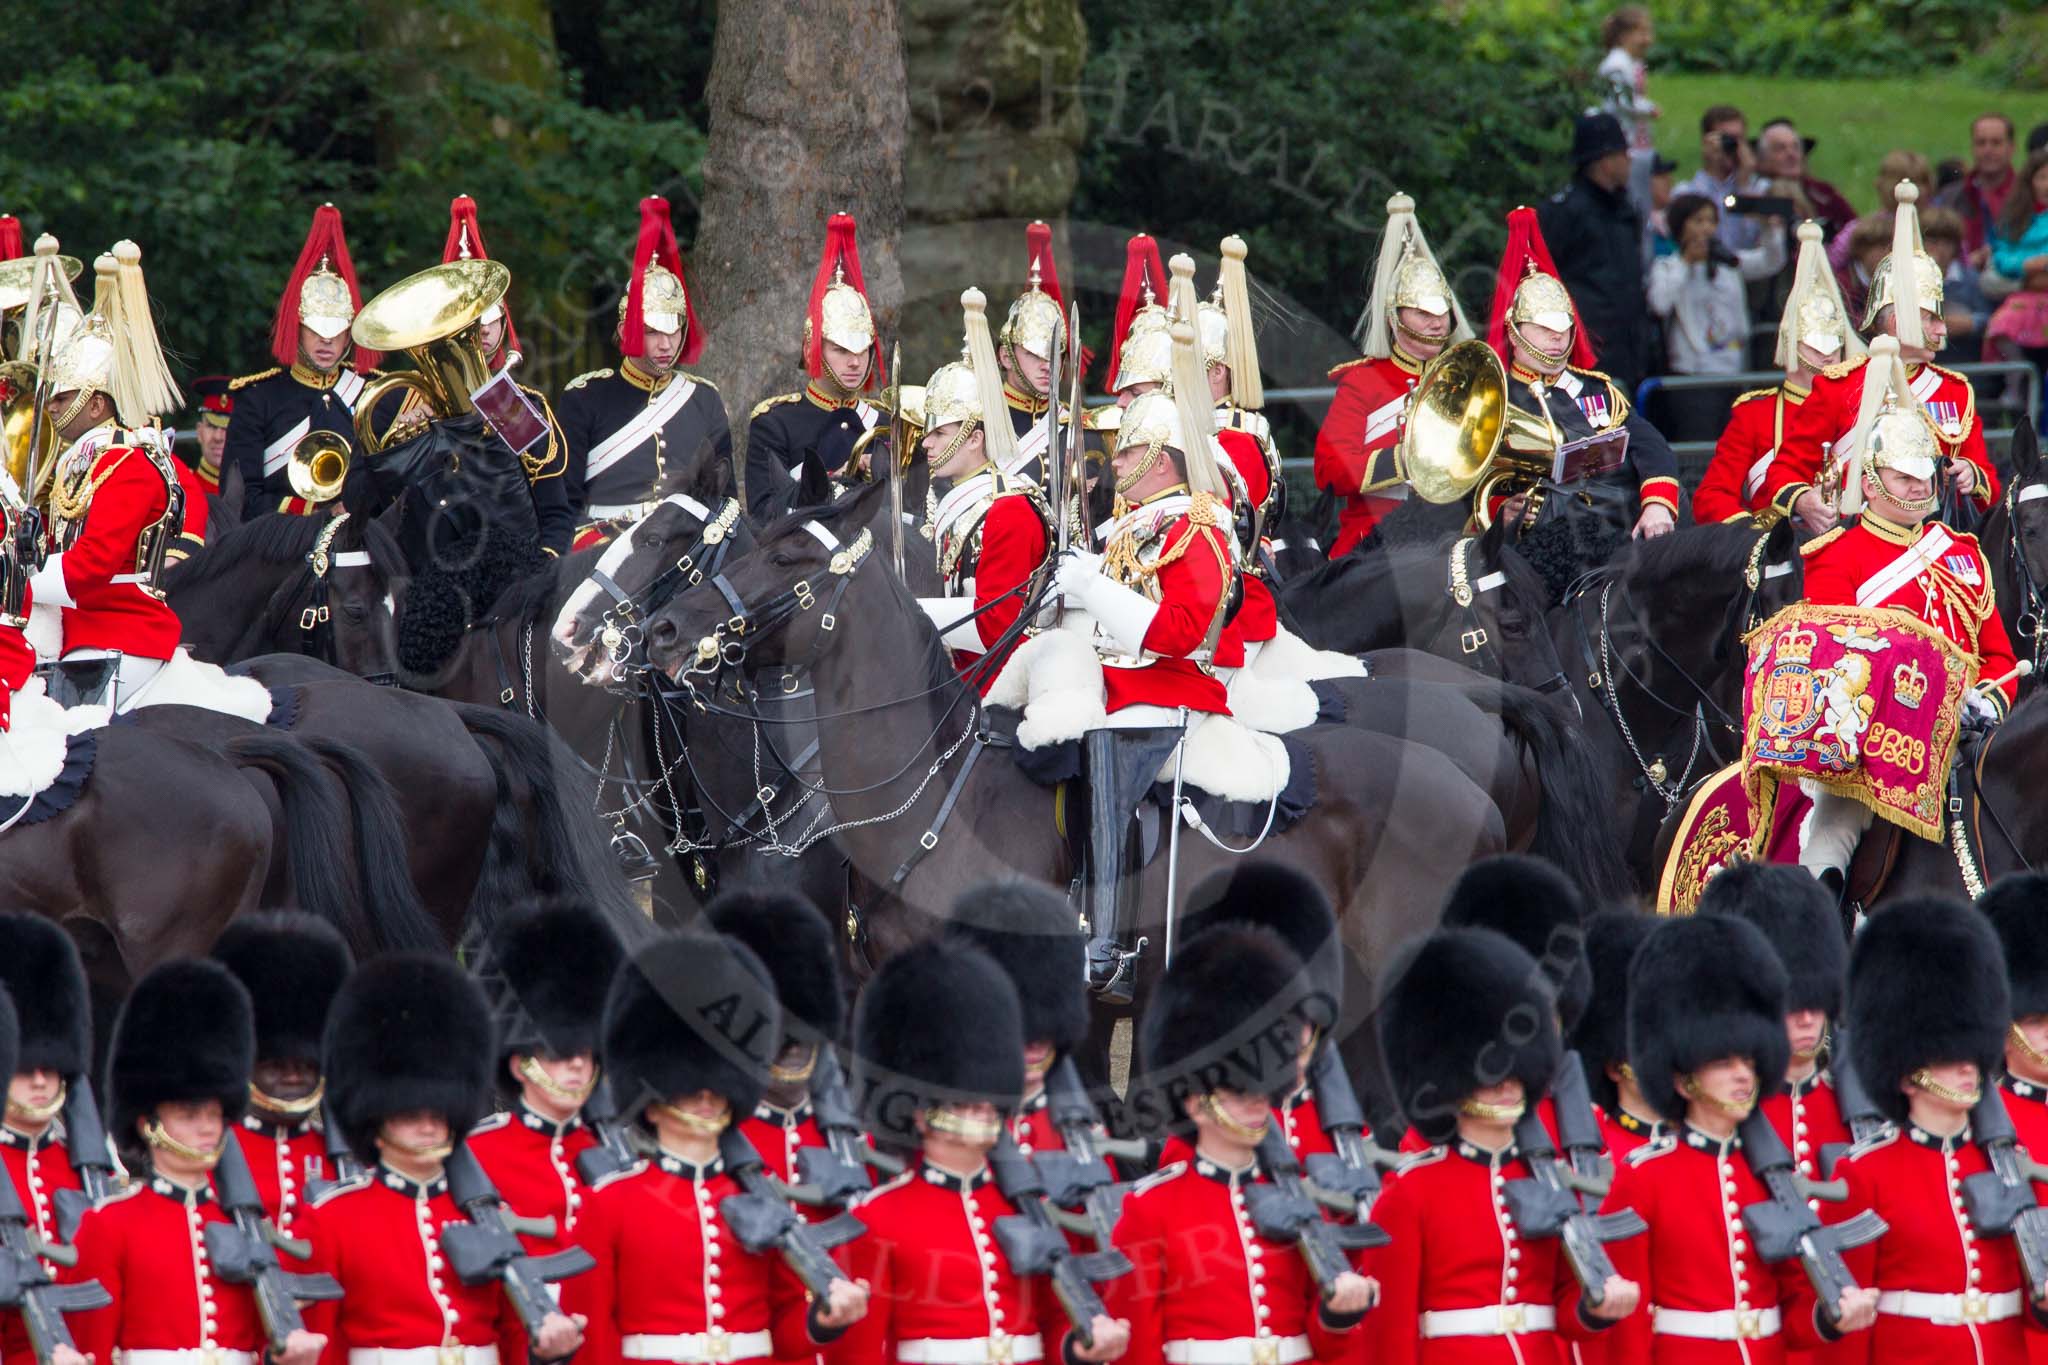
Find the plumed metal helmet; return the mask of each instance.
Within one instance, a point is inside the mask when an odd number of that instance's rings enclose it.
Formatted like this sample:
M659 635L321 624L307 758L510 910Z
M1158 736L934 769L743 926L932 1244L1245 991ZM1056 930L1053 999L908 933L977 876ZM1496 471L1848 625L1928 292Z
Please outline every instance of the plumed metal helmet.
M92 1055L93 1018L87 981L74 941L56 922L31 912L0 912L0 981L14 1001L19 1021L19 1053L15 1071L50 1070L66 1077L87 1073Z
M492 1007L497 1030L497 1080L502 1087L510 1084L503 1063L516 1053L559 1058L598 1053L605 1001L624 952L617 933L603 916L587 905L563 904L530 909L501 921L472 965Z
M1140 383L1149 383L1163 386L1171 382L1172 340L1165 311L1156 307L1137 313L1120 352L1114 390L1119 393Z
M1791 1051L1784 1022L1786 974L1767 940L1755 926L1731 915L1696 915L1667 919L1654 930L1636 954L1628 1010L1629 1057L1638 1088L1657 1114L1673 1123L1683 1120L1688 1105L1677 1080L1712 1062L1732 1057L1746 1057L1756 1067L1759 1099L1782 1089Z
M649 264L641 275L643 319L647 327L662 334L682 330L688 306L684 284L676 274L660 264ZM622 294L617 309L619 322L624 322L631 294Z
M1900 1085L1922 1068L1963 1061L1975 1062L1988 1079L2001 1063L2012 1016L2002 952L1990 920L1965 902L1942 896L1907 898L1882 907L1868 917L1851 947L1848 1000L1849 1054L1865 1089L1893 1121L1904 1122L1908 1104Z
M2001 943L2010 993L2010 1008L2013 1019L2048 1013L2048 875L2028 872L2008 875L1992 885L1976 902L1989 920Z
M1562 1054L1551 984L1534 959L1512 940L1489 929L1445 928L1403 945L1390 964L1378 1018L1381 1053L1401 1113L1412 1128L1432 1145L1454 1137L1460 1106L1469 1096L1512 1077L1521 1081L1530 1105L1549 1088Z
M933 373L924 388L924 413L927 430L937 430L953 423L982 420L979 384L972 366L963 360L943 364Z
M493 1090L494 1032L489 1007L478 984L450 958L423 952L382 955L361 965L344 984L330 1010L325 1037L324 1062L328 1096L348 1147L364 1161L375 1160L377 1135L385 1119L419 1110L443 1115L454 1137L467 1132L489 1112Z
M988 955L1006 974L1018 991L1025 1042L1049 1042L1057 1052L1069 1051L1087 1038L1090 1023L1086 984L1086 940L1079 928L1078 913L1062 893L1042 883L1015 877L968 889L952 906L949 929Z
M1833 1019L1842 1008L1849 951L1832 898L1812 875L1799 867L1750 861L1734 863L1709 881L1696 910L1703 915L1726 914L1745 920L1761 931L1784 967L1788 978L1786 1010L1818 1010Z
M1896 303L1894 282L1897 254L1887 254L1873 270L1862 328L1867 331L1875 327L1883 309ZM1924 251L1916 250L1912 254L1918 303L1922 310L1938 311L1943 300L1943 277L1939 265Z
M620 1112L636 1116L649 1104L708 1090L725 1098L737 1115L751 1111L758 1102L783 1033L782 1011L768 967L744 944L719 934L669 934L636 950L615 975L604 1015L604 1062Z
M114 1025L105 1090L110 1132L118 1144L135 1141L136 1123L166 1103L218 1100L229 1123L239 1118L247 1107L250 1075L255 1059L254 1010L247 990L229 968L211 959L184 959L165 962L144 975L129 994Z
M1177 404L1169 390L1155 390L1138 397L1124 410L1117 429L1116 449L1120 450L1140 445L1155 446L1186 452L1186 442Z
M249 992L254 1010L257 1059L262 1060L320 1059L327 1016L335 996L354 967L352 955L339 932L326 920L300 911L266 911L236 917L216 941L210 955L229 969Z
M1408 238L1393 277L1389 310L1412 308L1437 317L1450 313L1452 291L1441 268L1425 248L1419 250L1415 238Z
M1575 884L1551 862L1534 856L1508 854L1482 859L1466 868L1448 895L1441 920L1445 927L1477 927L1495 930L1514 940L1540 964L1556 992L1562 1030L1572 1033L1591 993L1591 975L1585 958L1584 900Z
M1202 302L1197 311L1197 335L1200 346L1201 358L1205 366L1228 363L1227 344L1230 323L1226 310L1214 300Z
M1587 1003L1566 1043L1582 1055L1593 1098L1611 1113L1619 1106L1618 1086L1605 1074L1608 1065L1628 1062L1628 1004L1633 984L1632 963L1636 952L1660 922L1654 915L1628 910L1611 910L1594 915L1587 923L1586 955L1592 984Z
M1507 316L1510 323L1516 327L1532 324L1563 333L1572 331L1575 316L1569 292L1557 277L1541 270L1530 270L1521 280L1515 289Z
M1341 1013L1344 997L1345 949L1329 899L1315 882L1293 866L1271 859L1241 860L1212 874L1193 890L1180 922L1180 932L1191 936L1214 926L1235 922L1261 926L1275 931L1306 968L1311 986L1328 1000L1323 1008L1333 1019Z
M1940 440L1930 417L1918 403L1892 405L1878 415L1873 425L1868 444L1870 468L1875 469L1891 468L1915 478L1931 480L1944 455Z
M1277 1104L1301 1084L1304 1028L1324 1031L1332 1023L1326 999L1316 990L1308 972L1280 934L1259 925L1226 922L1188 939L1160 977L1137 1030L1146 1103L1133 1108L1162 1115L1170 1128L1185 1128L1183 1100L1221 1090L1265 1096Z
M1017 1108L1023 1093L1023 1015L1016 989L1003 969L979 949L956 937L940 935L890 956L866 985L855 1005L851 1086L864 1108L869 1129L879 1141L899 1147L917 1147L916 1117L933 1107L987 1102L1006 1112Z
M752 950L768 970L782 1008L784 1036L806 1042L839 1040L845 1026L845 995L839 970L839 950L832 926L817 906L800 894L784 890L747 888L720 893L707 910L710 927Z

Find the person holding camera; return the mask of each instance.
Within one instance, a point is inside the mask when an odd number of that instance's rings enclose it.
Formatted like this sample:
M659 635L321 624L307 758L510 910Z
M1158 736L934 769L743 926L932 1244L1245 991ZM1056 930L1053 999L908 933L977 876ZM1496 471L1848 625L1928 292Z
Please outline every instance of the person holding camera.
M1770 182L1758 172L1755 156L1746 133L1746 119L1741 110L1728 104L1711 107L1701 115L1701 170L1677 187L1676 194L1696 194L1722 206L1732 197L1770 194ZM1716 233L1723 245L1736 252L1758 247L1764 229L1761 220L1751 215L1723 214Z
M1664 321L1670 371L1677 374L1734 374L1744 370L1751 323L1744 282L1771 278L1785 266L1783 220L1767 219L1757 247L1732 252L1718 237L1722 214L1717 203L1695 194L1676 195L1667 209L1667 222L1679 250L1654 261L1647 280L1649 309Z

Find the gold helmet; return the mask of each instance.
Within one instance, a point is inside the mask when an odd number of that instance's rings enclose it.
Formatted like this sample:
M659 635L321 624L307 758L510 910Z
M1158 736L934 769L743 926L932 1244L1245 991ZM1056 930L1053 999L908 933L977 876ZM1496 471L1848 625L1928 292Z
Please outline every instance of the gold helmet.
M1817 221L1806 220L1796 229L1799 244L1792 288L1788 294L1779 327L1776 362L1789 373L1799 365L1798 348L1802 344L1832 361L1854 358L1864 354L1863 343L1852 328L1834 273L1828 264L1823 246L1823 229Z
M688 304L682 280L661 264L649 264L642 276L642 315L647 327L663 334L681 329ZM628 295L622 295L617 308L618 319L623 324L628 304Z
M923 392L924 431L933 432L957 422L961 428L943 450L930 457L929 464L935 469L944 464L956 448L978 428L985 433L985 454L1002 478L1016 462L1015 433L1009 419L1002 378L986 316L987 296L972 286L961 294L966 345L963 359L943 365L931 377Z
M318 207L273 318L272 354L280 366L290 366L301 362L300 332L302 327L327 340L349 337L361 297L339 210L330 203ZM377 363L378 354L355 347L353 365L364 370Z
M124 240L95 261L96 295L92 311L76 327L52 356L48 384L51 395L80 394L74 408L93 392L108 394L122 423L133 427L176 410L182 401L157 339L140 264L140 250L132 241Z
M1171 381L1172 345L1167 316L1163 309L1152 309L1149 317L1143 313L1134 321L1121 350L1113 391L1120 393L1140 383L1148 383L1163 386Z
M324 256L315 270L300 284L298 302L299 321L324 339L330 340L347 332L353 323L355 312L354 301L346 280L332 269L330 260Z
M1913 391L1900 355L1900 339L1885 333L1872 339L1855 425L1835 450L1845 469L1840 494L1840 509L1845 516L1862 511L1867 485L1876 486L1878 469L1893 468L1914 477L1931 480L1942 456L1933 424ZM1930 494L1926 505L1931 508L1934 496Z
M1920 316L1922 310L1940 313L1944 293L1942 269L1922 247L1917 211L1918 186L1910 180L1901 180L1895 190L1896 205L1893 248L1872 274L1863 326L1865 330L1874 329L1885 306L1896 307L1896 334L1904 346L1920 347L1926 344ZM1911 260L1912 270L1903 272L1900 267L1901 260Z
M1869 466L1873 469L1893 469L1923 480L1932 480L1942 456L1940 441L1930 418L1919 404L1903 407L1893 402L1887 404L1874 423L1869 440Z
M979 422L983 420L978 383L972 366L966 359L945 363L931 375L924 389L924 414L926 431L937 430L957 422Z
M1030 256L1028 289L1011 304L999 338L1003 345L1020 348L1040 359L1049 360L1055 350L1066 342L1063 301L1051 252L1051 228L1042 221L1035 221L1027 229L1027 244Z
M1398 192L1387 200L1388 216L1369 298L1356 330L1366 357L1390 359L1396 334L1404 331L1397 315L1400 309L1413 308L1435 316L1451 315L1453 322L1445 346L1473 338L1473 331L1416 219L1414 199Z
M1508 312L1510 326L1534 324L1559 332L1570 332L1574 324L1573 304L1567 289L1559 279L1543 271L1531 269L1516 287Z
M820 333L824 339L848 351L863 352L873 346L876 329L866 300L860 291L845 282L842 269L836 269L833 283L827 287L820 301Z
M806 310L804 358L807 371L813 379L826 378L821 341L827 341L849 352L865 354L876 351L876 329L864 289L864 278L857 247L855 218L845 213L835 213L828 219L826 240ZM870 386L879 381L880 356L874 353L864 384Z

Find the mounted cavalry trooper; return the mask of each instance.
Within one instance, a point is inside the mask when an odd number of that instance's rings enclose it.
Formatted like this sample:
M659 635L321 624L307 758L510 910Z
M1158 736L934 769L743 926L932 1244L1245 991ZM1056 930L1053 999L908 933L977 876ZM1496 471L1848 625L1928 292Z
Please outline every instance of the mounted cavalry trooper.
M856 441L889 416L887 407L871 395L887 379L858 254L855 219L839 212L828 219L826 242L808 300L803 337L803 359L808 381L800 391L771 396L754 407L748 426L745 486L749 515L761 523L788 509L807 456L815 455L821 474L852 474L845 467Z
M1773 463L1821 373L1841 362L1852 362L1865 354L1862 340L1850 326L1847 309L1821 243L1820 225L1809 220L1798 227L1800 246L1793 284L1779 324L1776 359L1786 376L1777 386L1742 393L1735 401L1713 457L1694 494L1694 519L1701 524L1736 521L1772 512L1796 516L1803 528L1818 533L1833 523L1833 511L1820 507L1819 494L1804 506L1793 506L1807 490L1801 486L1775 504L1768 490Z
M1004 377L1003 393L1017 440L1013 461L1001 469L1006 478L1023 478L1040 487L1047 486L1046 459L1050 434L1046 419L1049 409L1061 423L1071 420L1060 395L1049 393L1053 354L1068 344L1065 306L1052 253L1052 229L1042 221L1035 221L1026 229L1029 258L1028 288L1012 302L996 343Z
M240 476L243 518L276 511L311 512L313 506L294 496L288 474L292 452L313 431L327 431L355 443L354 407L369 381L378 377L376 353L352 349L351 325L362 301L339 210L329 203L316 209L309 232L276 310L270 344L277 366L230 381L232 404L221 471L224 492L232 492L234 477Z
M1874 271L1862 328L1872 334L1872 353L1879 335L1895 338L1913 400L1927 411L1937 443L1937 463L1947 488L1979 512L1990 507L1998 492L1998 478L1985 443L1972 386L1966 377L1931 363L1947 341L1941 267L1922 249L1915 205L1919 192L1911 180L1899 183L1893 248ZM1879 367L1853 357L1825 368L1789 429L1765 481L1770 505L1798 517L1809 530L1825 530L1850 493L1834 486L1854 460L1862 393Z
M1803 545L1806 599L1810 604L1896 610L1919 620L1976 662L1977 686L1965 694L1965 711L1982 721L1993 724L2009 711L2018 689L2014 655L1996 603L1992 569L1974 537L1928 519L1938 506L1936 475L1945 448L1932 421L1912 391L1896 340L1885 334L1873 342L1841 491L1841 510L1857 520ZM1803 829L1798 861L1820 879L1841 878L1873 814L1867 805L1809 778L1799 784L1814 803Z
M1360 321L1363 356L1334 367L1329 374L1338 388L1317 437L1314 466L1315 484L1339 497L1339 532L1328 553L1333 560L1345 554L1406 496L1407 487L1394 455L1405 426L1410 395L1425 365L1449 345L1473 339L1474 332L1433 253L1415 215L1415 200L1398 192L1387 201L1387 218L1368 302Z
M924 528L933 542L945 597L918 599L953 654L956 665L986 692L992 685L1004 660L985 661L984 654L1015 628L1043 575L1054 537L1051 511L1041 490L1026 477L1004 472L1018 466L1016 433L1004 416L1002 385L986 317L986 298L972 287L963 294L967 357L938 368L925 386L926 433L922 441L931 475Z
M641 221L631 277L620 301L617 338L622 358L618 368L592 371L572 379L561 396L556 413L568 445L567 494L581 526L577 548L608 538L618 527L637 521L673 461L690 462L707 452L713 460L731 461L731 437L724 403L712 383L675 367L696 362L705 342L683 279L682 265L665 199L650 197L640 202Z

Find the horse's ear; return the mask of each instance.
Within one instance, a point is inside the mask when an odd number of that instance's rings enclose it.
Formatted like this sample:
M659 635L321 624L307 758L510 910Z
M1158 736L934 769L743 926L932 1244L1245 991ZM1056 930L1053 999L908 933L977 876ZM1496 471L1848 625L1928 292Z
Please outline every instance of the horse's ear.
M1504 518L1495 518L1489 524L1479 538L1479 547L1483 561L1490 563L1496 561L1506 537L1507 523Z
M2031 422L2021 421L2015 425L2010 443L2009 454L2014 481L2021 483L2033 482L2038 475L2040 456L2038 436Z
M729 458L720 458L708 445L701 450L689 494L708 507L714 507L727 497L733 486L734 476Z
M807 450L803 456L793 504L796 507L819 507L831 504L835 500L830 477L815 450Z

